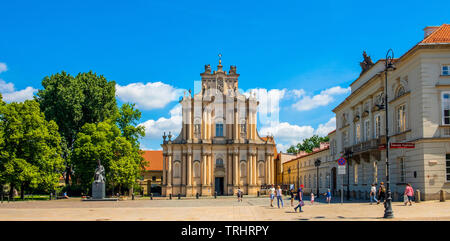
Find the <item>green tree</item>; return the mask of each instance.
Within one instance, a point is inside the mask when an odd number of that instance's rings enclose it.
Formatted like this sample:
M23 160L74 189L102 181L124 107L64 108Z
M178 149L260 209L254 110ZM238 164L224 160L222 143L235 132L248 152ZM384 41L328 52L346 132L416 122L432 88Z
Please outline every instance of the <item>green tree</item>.
M22 199L23 198L25 189L34 189L38 188L42 190L52 191L57 187L61 173L64 167L61 155L62 151L60 146L61 138L58 132L58 125L53 121L47 121L44 115L40 110L39 105L36 101L28 100L22 103L15 102L8 104L0 103L0 110L0 183L10 183L10 197L14 188L20 187Z
M291 146L287 151L288 153L292 153L295 154L301 151L306 151L304 152L310 153L312 152L314 148L316 148L320 147L320 143L327 142L329 141L329 137L327 136L321 137L317 135L313 135L312 137L304 139L301 143L299 143L295 146Z
M89 123L84 126L78 134L74 144L74 148L71 154L71 159L74 171L74 178L79 184L83 192L87 192L91 187L95 170L97 166L97 160L100 160L105 169L107 184L110 185L114 184L125 187L129 187L139 175L140 154L125 137L121 136L121 131L113 121L108 120L100 123Z
M115 96L115 81L107 81L105 77L92 72L84 73L80 73L74 77L63 71L61 72L44 78L42 82L43 89L38 91L36 99L40 104L41 109L45 114L47 120L54 120L59 127L59 132L62 137L63 158L66 160L66 184L69 184L69 177L73 171L68 156L72 150L77 134L86 123L96 123L115 117L118 111Z
M118 119L117 117L116 122L122 133L122 136L125 137L128 141L132 143L133 147L139 149L139 143L140 145L139 139L145 136L145 130L144 126L139 126L138 123L141 117L141 112L137 109L135 109L135 104L125 103L120 107L119 112Z

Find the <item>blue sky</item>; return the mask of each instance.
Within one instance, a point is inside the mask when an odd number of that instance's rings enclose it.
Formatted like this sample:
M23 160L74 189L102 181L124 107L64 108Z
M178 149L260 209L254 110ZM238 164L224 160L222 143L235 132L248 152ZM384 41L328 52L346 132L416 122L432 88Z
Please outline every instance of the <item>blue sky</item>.
M282 97L280 104L280 125L269 127L260 125L258 130L274 134L280 150L314 133L324 133L332 129L334 116L331 110L350 93L346 90L351 82L359 76L363 49L375 61L383 57L388 49L392 48L398 57L422 39L424 27L450 23L450 1L394 1L384 5L380 2L342 1L277 1L94 1L0 1L0 91L10 101L20 101L30 97L41 87L42 77L64 70L72 74L91 70L117 82L121 90L118 94L119 105L125 101L135 101L143 113L141 122L152 129L142 141L142 149L160 149L161 130L176 130L179 112L177 102L184 89L193 89L194 80L198 80L205 64L210 64L216 69L219 51L223 55L222 59L225 70L235 64L240 77L239 87L245 91L257 88Z

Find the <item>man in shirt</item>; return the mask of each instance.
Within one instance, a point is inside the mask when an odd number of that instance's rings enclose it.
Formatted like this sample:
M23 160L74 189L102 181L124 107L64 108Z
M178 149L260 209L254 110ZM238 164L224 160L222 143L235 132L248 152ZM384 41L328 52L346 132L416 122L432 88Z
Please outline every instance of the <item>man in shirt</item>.
M275 189L273 184L269 190L270 200L270 206L273 207L273 200L275 196Z

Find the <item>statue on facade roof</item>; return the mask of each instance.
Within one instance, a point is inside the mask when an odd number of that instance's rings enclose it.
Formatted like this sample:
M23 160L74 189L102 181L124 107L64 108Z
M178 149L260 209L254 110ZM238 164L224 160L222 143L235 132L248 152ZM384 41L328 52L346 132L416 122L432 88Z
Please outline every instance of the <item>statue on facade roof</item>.
M236 66L231 65L230 67L229 74L236 74Z
M368 70L368 69L374 65L373 61L371 60L370 55L369 57L365 51L363 51L363 62L360 62L360 67L361 65L362 70L361 74Z
M211 68L210 64L206 64L208 65L205 65L205 73L211 73Z

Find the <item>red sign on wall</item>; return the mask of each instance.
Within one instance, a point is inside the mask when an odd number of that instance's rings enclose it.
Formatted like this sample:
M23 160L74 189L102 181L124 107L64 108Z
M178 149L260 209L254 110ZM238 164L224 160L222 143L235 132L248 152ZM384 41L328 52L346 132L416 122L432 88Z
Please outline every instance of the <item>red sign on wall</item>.
M405 148L410 149L415 148L415 143L390 143L390 148Z

